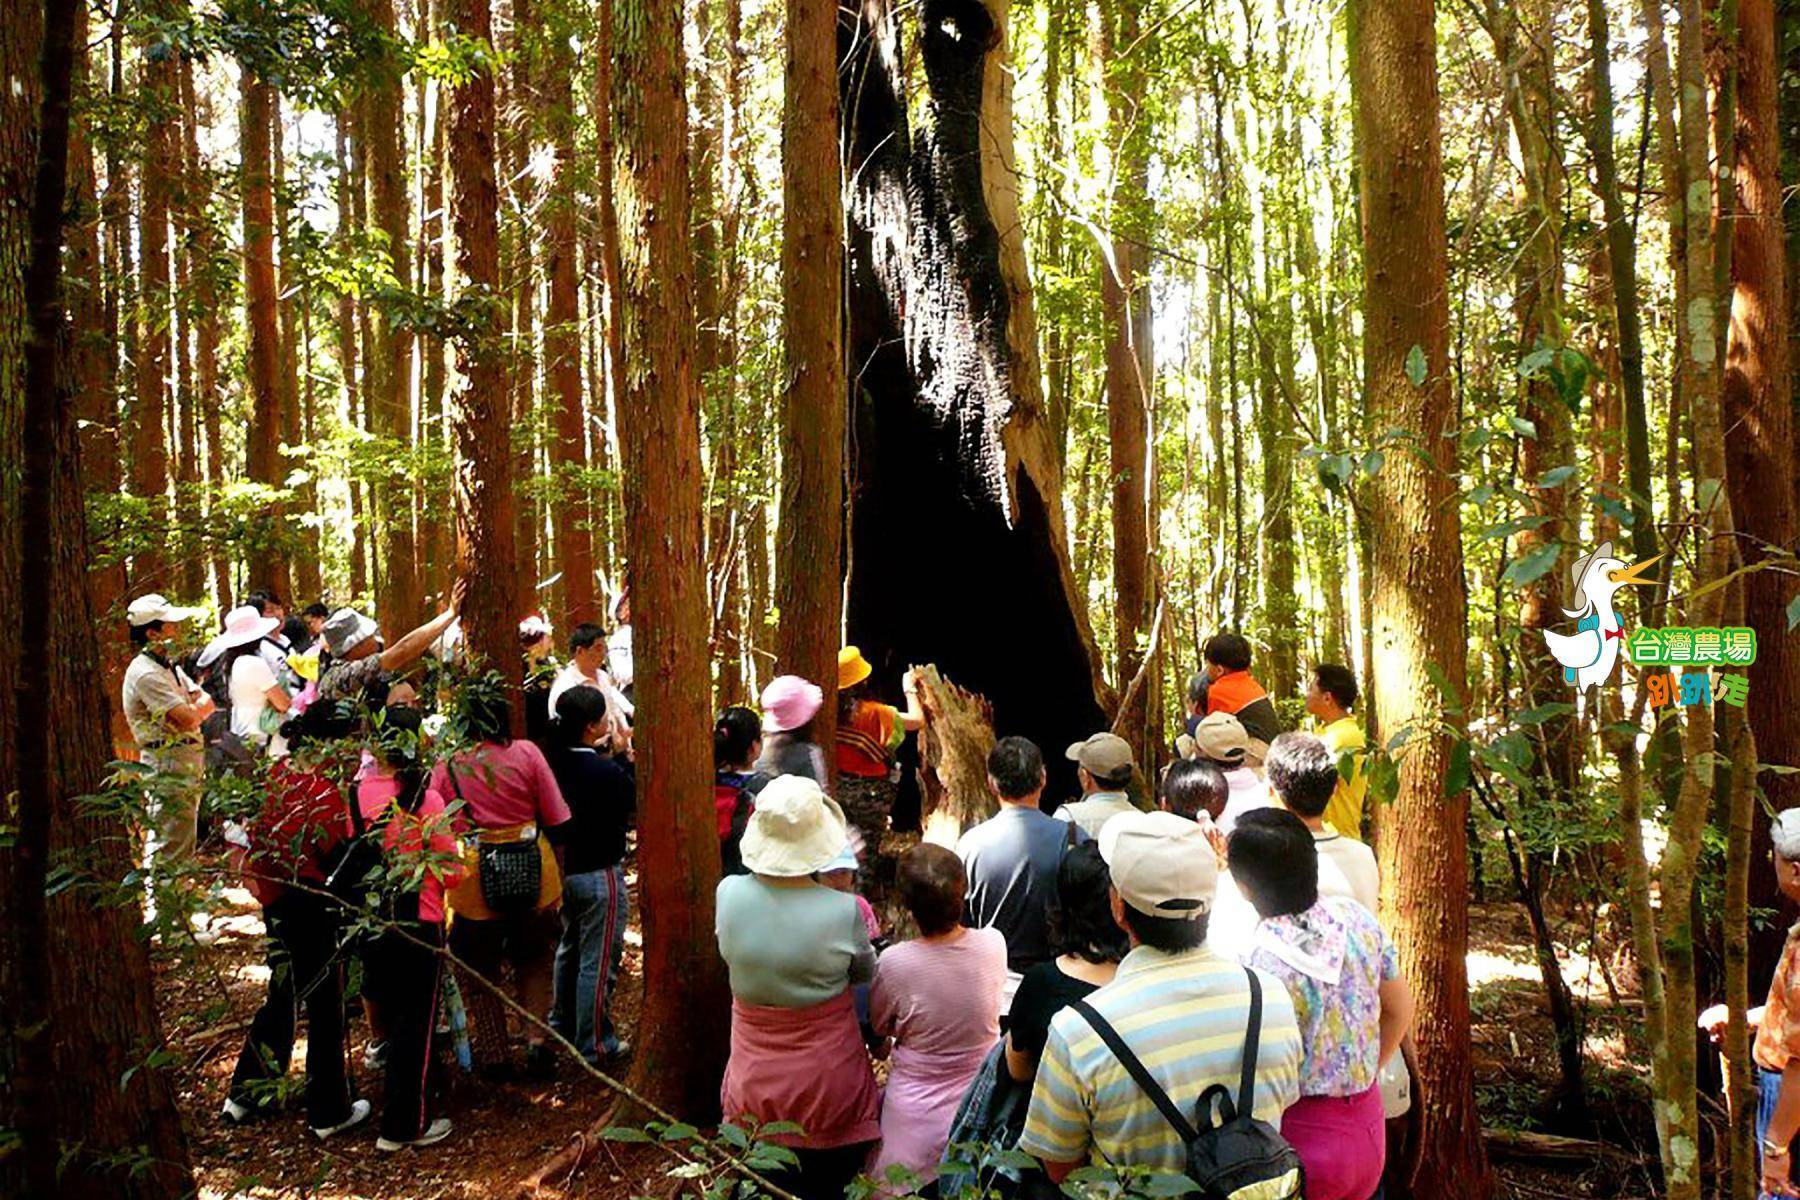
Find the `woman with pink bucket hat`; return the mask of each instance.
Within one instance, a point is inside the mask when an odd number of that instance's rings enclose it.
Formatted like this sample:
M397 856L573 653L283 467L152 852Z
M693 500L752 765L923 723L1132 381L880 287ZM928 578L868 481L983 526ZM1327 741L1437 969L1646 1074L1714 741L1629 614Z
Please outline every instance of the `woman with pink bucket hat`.
M814 722L824 699L819 686L797 676L785 675L773 679L763 690L760 700L765 735L763 752L754 769L769 776L798 775L812 780L823 788L829 786L828 766L823 752L814 739Z

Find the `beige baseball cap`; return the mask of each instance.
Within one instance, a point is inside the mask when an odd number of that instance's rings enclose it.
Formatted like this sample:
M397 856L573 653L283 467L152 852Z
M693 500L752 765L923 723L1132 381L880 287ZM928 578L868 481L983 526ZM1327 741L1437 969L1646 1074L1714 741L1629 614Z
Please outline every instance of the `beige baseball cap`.
M1210 911L1220 870L1212 847L1201 825L1170 812L1155 811L1147 813L1127 812L1111 817L1101 829L1097 846L1111 873L1111 882L1127 905L1145 915L1174 919L1197 919Z
M1124 739L1109 732L1102 732L1069 746L1066 752L1067 759L1075 762L1095 776L1110 778L1121 774L1134 766L1134 755L1130 744Z
M1195 748L1199 757L1235 766L1241 763L1251 752L1251 739L1241 722L1232 714L1218 712L1207 715L1198 725L1194 737Z

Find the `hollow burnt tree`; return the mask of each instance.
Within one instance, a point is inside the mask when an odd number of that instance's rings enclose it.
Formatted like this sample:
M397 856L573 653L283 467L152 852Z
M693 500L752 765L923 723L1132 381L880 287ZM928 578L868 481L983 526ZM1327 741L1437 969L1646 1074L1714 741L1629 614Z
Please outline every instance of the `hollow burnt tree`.
M926 0L914 19L883 0L870 0L839 34L851 57L840 74L846 152L850 403L855 425L848 633L887 679L909 663L935 662L946 677L990 700L998 733L1027 735L1047 749L1057 785L1069 782L1061 748L1102 728L1107 702L1083 599L1074 582L1062 513L1062 472L1040 391L1035 314L1025 263L1011 132L1011 83L1006 56L1007 5L995 0ZM900 42L914 35L926 97L909 106Z

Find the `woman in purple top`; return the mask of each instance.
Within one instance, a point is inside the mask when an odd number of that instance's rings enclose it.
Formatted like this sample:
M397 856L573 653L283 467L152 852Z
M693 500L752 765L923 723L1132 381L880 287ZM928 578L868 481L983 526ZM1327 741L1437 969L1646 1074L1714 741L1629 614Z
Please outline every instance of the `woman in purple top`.
M881 1112L882 1146L869 1171L876 1184L895 1192L912 1190L890 1180L888 1172L895 1166L926 1180L940 1160L960 1100L998 1037L999 1004L1007 973L1005 938L996 930L967 928L960 923L966 881L962 864L953 851L924 843L907 852L898 866L899 895L921 929L921 936L885 951L878 963L870 993L870 1023L876 1034L893 1040L892 1066Z
M1413 1016L1413 998L1399 971L1394 948L1369 910L1351 899L1318 896L1318 855L1306 824L1285 809L1262 809L1243 814L1229 838L1228 850L1232 876L1261 919L1243 957L1246 963L1280 977L1290 993L1303 1041L1299 1101L1282 1115L1282 1133L1305 1163L1307 1200L1367 1200L1379 1186L1385 1162L1384 1113L1377 1081L1380 1065L1396 1052Z

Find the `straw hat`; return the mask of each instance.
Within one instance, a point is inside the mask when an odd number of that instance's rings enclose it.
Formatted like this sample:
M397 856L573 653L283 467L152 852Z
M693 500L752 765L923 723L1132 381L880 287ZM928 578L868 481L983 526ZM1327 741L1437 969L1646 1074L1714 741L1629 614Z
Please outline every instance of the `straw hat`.
M225 619L223 632L210 641L199 657L199 665L204 666L216 660L227 650L261 640L280 628L281 622L279 618L263 617L257 608L247 605L230 610Z
M841 648L838 657L838 671L837 688L841 690L851 687L869 678L873 669L857 646L851 645Z
M753 872L776 877L804 877L827 867L845 850L847 839L845 815L837 802L826 796L815 781L804 776L786 775L775 778L758 795L741 843L742 863Z

